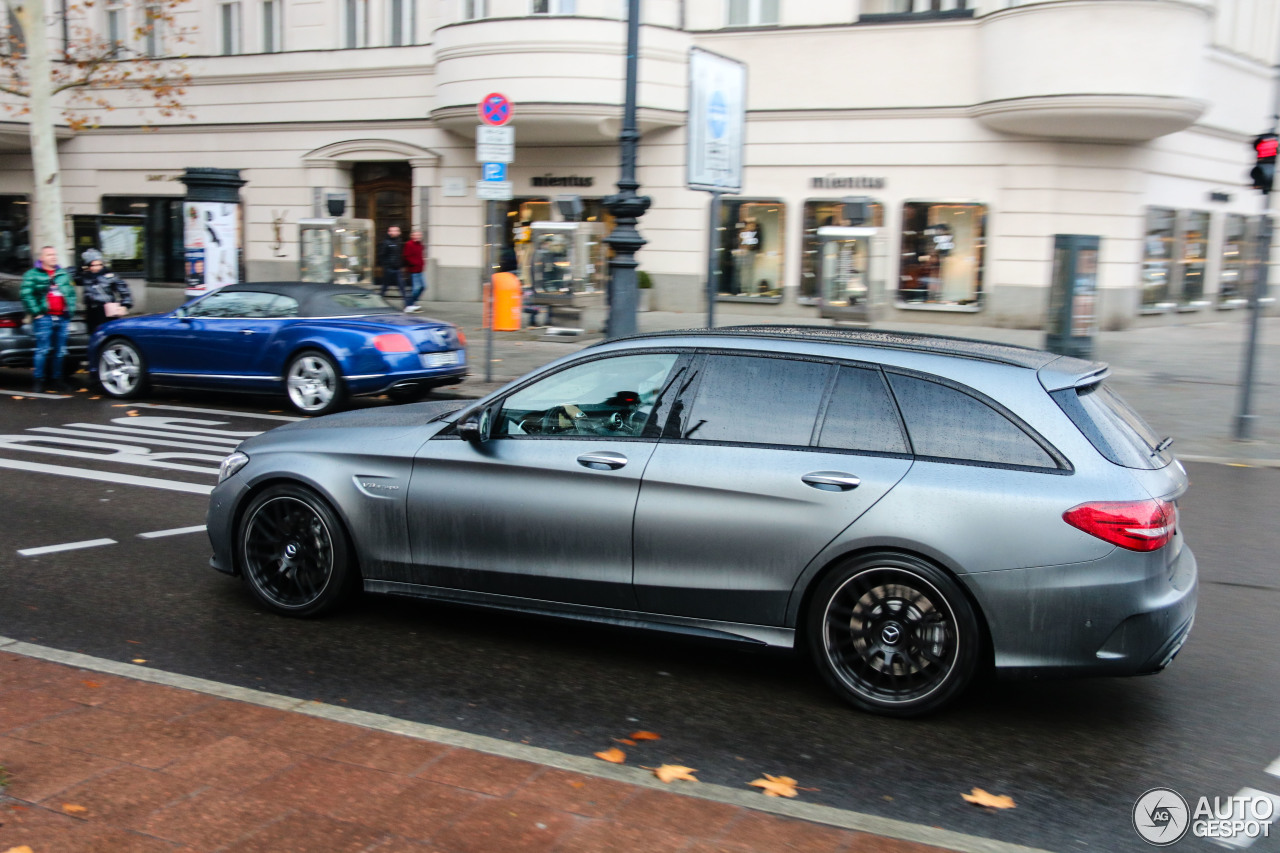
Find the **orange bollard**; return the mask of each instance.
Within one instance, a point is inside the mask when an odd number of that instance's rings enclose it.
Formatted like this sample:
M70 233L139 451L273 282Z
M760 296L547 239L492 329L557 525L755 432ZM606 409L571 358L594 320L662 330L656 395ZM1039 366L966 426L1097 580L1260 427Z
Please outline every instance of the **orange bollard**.
M522 294L522 286L518 277L510 272L498 272L493 275L491 287L493 309L492 313L495 331L516 331L521 329Z

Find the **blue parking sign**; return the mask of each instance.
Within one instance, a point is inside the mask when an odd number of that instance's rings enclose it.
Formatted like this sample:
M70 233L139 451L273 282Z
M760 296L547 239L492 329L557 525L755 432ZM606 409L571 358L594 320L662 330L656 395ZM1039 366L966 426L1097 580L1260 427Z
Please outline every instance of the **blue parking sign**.
M503 182L507 180L507 164L499 162L486 162L482 164L482 180L494 182Z

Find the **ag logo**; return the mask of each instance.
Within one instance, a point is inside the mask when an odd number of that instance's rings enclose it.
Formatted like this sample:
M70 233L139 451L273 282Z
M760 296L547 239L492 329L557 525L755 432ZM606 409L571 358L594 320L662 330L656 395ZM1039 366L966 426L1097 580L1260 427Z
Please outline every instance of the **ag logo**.
M1152 788L1139 797L1134 807L1132 817L1134 828L1145 841L1156 846L1169 846L1181 840L1187 833L1190 824L1188 804L1177 792L1167 788Z

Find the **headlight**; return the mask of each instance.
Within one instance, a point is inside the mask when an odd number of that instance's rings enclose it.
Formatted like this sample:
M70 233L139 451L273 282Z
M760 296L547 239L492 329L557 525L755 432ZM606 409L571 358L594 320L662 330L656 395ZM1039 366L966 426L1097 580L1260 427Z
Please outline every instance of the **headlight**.
M243 452L236 451L227 456L222 462L219 470L218 483L221 483L235 474L249 462L249 457Z

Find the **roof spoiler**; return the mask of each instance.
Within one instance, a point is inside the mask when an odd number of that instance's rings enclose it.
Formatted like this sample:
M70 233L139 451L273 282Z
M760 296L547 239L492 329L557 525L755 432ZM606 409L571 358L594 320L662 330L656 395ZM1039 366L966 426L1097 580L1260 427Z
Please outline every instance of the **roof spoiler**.
M1105 379L1110 373L1110 367L1106 362L1088 361L1072 357L1063 356L1041 367L1037 372L1038 379L1046 391L1051 392L1067 388L1077 388L1095 384Z

